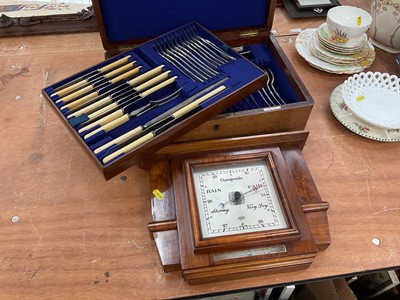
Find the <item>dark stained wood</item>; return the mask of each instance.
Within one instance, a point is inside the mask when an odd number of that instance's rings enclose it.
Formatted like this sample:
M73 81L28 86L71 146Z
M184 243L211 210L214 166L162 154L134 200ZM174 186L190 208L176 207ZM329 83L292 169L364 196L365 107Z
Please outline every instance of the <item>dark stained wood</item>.
M306 181L315 186L300 151L298 144L301 138L304 142L308 135L299 133L277 133L274 140L270 137L269 141L276 145L285 145L281 153L280 148L265 148L268 143L250 150L243 150L242 145L256 145L260 136L238 139L235 144L232 139L216 140L212 143L204 141L176 144L157 153L157 159L150 162L150 172L155 174L162 173L171 157L172 180L164 180L170 184L169 190L174 189L177 227L176 234L178 240L170 240L156 243L164 269L169 268L170 260L177 264L176 253L180 253L179 261L183 276L190 284L196 284L215 281L256 276L273 271L279 272L308 267L316 253L315 245L320 250L326 249L330 243L330 238L327 214L329 204L322 201L316 189L305 189ZM288 229L243 234L203 239L201 234L194 189L191 177L192 165L215 163L221 163L232 160L233 156L238 161L257 158L268 159L271 169L289 225ZM218 261L213 259L214 254L220 252L228 252L254 248L269 245L281 245L285 245L287 249L286 253L264 255L253 257L245 257ZM148 229L152 231L160 228L161 233L166 229L165 222L153 220ZM160 220L164 219L162 210L158 210ZM224 152L220 152L224 145L230 145ZM299 176L302 180L293 180ZM186 152L182 149L192 149ZM169 264L164 266L164 260ZM297 135L297 140L293 137ZM300 190L302 194L300 199Z
M314 238L317 248L321 251L326 250L331 243L331 237L328 216L328 211L330 204L326 202L320 202L322 203L303 204L302 208L305 214L306 219Z
M307 254L309 255L289 257L289 260L284 261L277 259L273 262L269 259L265 261L259 260L252 264L248 263L233 263L227 268L219 268L215 267L211 270L206 268L206 269L183 270L183 275L186 281L190 284L211 284L220 281L226 281L231 282L234 280L241 280L244 278L248 278L270 274L276 274L293 271L302 270L310 266L314 258L314 254ZM212 276L208 275L212 272Z
M184 200L187 195L181 194L181 190L176 190L176 206L178 226L179 246L179 250L181 258L181 265L184 278L191 284L196 284L221 280L227 280L255 275L255 273L259 274L261 270L267 270L285 267L295 266L297 269L301 264L304 268L309 265L315 255L315 248L312 252L312 242L309 236L305 235L302 239L295 242L290 242L286 244L288 251L291 255L282 259L282 255L277 254L270 257L257 260L252 260L248 258L229 260L222 265L212 260L212 252L199 253L193 254L191 230L191 220L189 216L189 211L188 202ZM184 181L180 173L173 172L174 183L177 185L185 185ZM303 250L305 254L299 253L299 249Z
M252 136L247 136L227 138L196 141L192 141L183 143L174 143L167 146L154 153L152 157L157 157L164 156L171 153L175 155L179 154L194 153L203 151L204 152L208 149L213 149L221 152L228 151L233 148L238 149L245 149L258 148L266 144L276 147L297 147L301 150L303 148L309 132L303 131L294 131L292 132L265 134L260 134Z
M178 235L176 230L167 230L165 231L160 231L153 233L153 238L155 242L158 252L160 259L161 264L164 272L173 272L181 270L180 259L178 247Z
M327 213L330 205L322 200L319 193L315 186L314 182L305 162L300 149L292 144L282 151L286 163L289 167L288 170L294 180L299 200L310 228L318 250L325 250L331 243ZM169 215L168 219L175 219L176 217L174 213L171 216L170 212L174 212L174 199L170 198L168 202L169 207L162 206L162 209L153 210L159 205L160 201L152 202L153 220L148 226L151 235L157 230L162 231L171 229L170 226L175 226L177 222L166 221L164 216ZM172 256L167 254L170 252L174 258L179 251L178 233L175 233L176 240L169 240L162 243L158 242L156 245L159 252L163 254L164 260L161 261L164 269L168 268L168 265L164 265L164 261L173 259L167 259ZM194 153L199 152L204 154L204 148L205 142L198 142L196 143L191 143L189 148L184 144L174 145L174 147L167 148L162 152L164 156L173 153L181 154L188 152L180 150L190 148ZM170 173L170 168L168 163L164 160L160 160L151 162L150 174ZM166 180L168 183L164 190L172 190L172 180ZM223 144L220 140L219 143L215 143L214 146ZM158 177L155 177L149 181L154 182ZM264 141L264 144L275 140L271 139L268 141ZM281 139L286 135L278 134ZM307 135L302 136L305 142ZM249 144L246 139L242 143ZM228 147L231 151L232 144ZM173 261L176 265L180 262Z
M174 192L172 185L171 176L170 164L166 161L160 161L158 164L160 168L150 168L149 176L151 197L151 208L152 206L151 218L153 222L167 222L175 219Z
M295 184L301 205L304 212L317 246L319 250L325 250L330 245L331 241L328 218L327 212L330 206L327 202L323 201L316 186L312 176L305 162L301 150L294 148L289 148L282 151L286 164L288 165L290 174Z
M150 233L155 232L163 231L174 230L177 228L177 225L175 220L168 220L170 221L152 222L148 224L148 229Z
M189 158L180 158L174 164L173 177L180 176L184 176L184 186L180 185L176 188L185 189L185 193L181 193L181 201L189 201L189 207L190 223L192 227L193 237L194 251L225 250L229 248L233 250L241 248L251 247L277 243L288 240L299 239L301 234L298 227L298 223L297 215L302 213L300 205L292 206L291 202L297 202L297 195L291 182L288 178L287 169L282 166L284 162L279 148L269 148L267 149L262 149L261 152L239 153L229 152L213 156ZM288 228L271 232L268 231L230 236L210 238L206 239L202 238L199 215L191 171L192 166L213 163L223 163L233 160L233 155L235 155L235 161L239 162L251 159L261 159L265 160L272 174L277 190L288 224ZM208 152L212 152L211 148Z
M380 143L363 138L349 131L336 120L329 109L329 94L349 76L329 74L313 69L297 54L293 43L295 36L289 29L317 27L324 19L291 20L284 9L278 8L275 13L273 28L284 34L292 35L277 39L298 74L302 79L315 102L306 127L310 133L302 152L322 199L330 204L328 215L332 243L324 252L319 252L308 269L279 273L274 272L252 278L196 285L186 284L179 272L163 273L154 241L149 237L147 225L151 220L149 174L135 165L109 181L105 181L40 95L40 89L83 69L96 64L104 58L104 51L99 35L94 33L4 38L0 44L0 87L2 98L0 113L2 149L0 156L0 214L1 219L0 240L1 299L42 298L55 299L159 299L196 296L307 281L390 268L398 268L400 264L400 242L398 238L400 222L400 185L399 143ZM395 55L376 49L377 58L370 70L400 75L393 62ZM368 0L341 0L342 3L368 6ZM371 242L372 238L380 238L381 244L377 247ZM19 216L19 221L14 223L10 220L14 216Z
M241 136L289 131L296 130L301 130L305 128L310 112L311 114L312 105L308 103L304 105L297 103L284 106L277 110L271 110L267 112L262 109L258 109L247 111L219 115L204 123L177 139L178 142L221 138L225 138L235 136Z

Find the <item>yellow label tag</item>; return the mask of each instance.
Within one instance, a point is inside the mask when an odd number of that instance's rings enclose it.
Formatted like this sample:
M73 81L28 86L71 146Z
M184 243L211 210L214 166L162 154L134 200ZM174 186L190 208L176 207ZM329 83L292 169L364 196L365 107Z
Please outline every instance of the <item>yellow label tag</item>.
M365 99L365 97L361 95L356 97L357 102L359 102Z
M155 189L154 191L153 189L153 194L158 200L162 200L164 197L163 193L157 189Z
M357 26L361 26L362 22L362 18L363 17L359 16L357 18Z

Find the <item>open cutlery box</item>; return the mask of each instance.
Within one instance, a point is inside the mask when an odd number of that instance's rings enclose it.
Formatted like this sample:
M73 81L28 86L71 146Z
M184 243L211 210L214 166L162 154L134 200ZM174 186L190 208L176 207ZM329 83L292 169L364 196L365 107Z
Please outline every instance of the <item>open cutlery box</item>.
M104 176L109 179L136 163L149 170L152 216L148 228L150 237L154 239L164 272L180 270L188 283L200 283L204 280L224 280L238 276L288 270L288 265L296 269L309 266L317 250L324 250L330 242L327 214L329 204L322 201L301 152L308 135L304 129L313 105L313 100L270 31L275 8L275 0L230 1L226 0L184 1L116 1L94 0L93 4L107 60L43 89L44 96ZM242 153L269 152L273 147L278 154L279 168L284 174L284 181L291 185L294 205L300 204L298 211L308 233L287 246L294 250L294 243L298 243L297 254L287 253L285 245L278 245L283 253L268 254L276 248L266 248L261 256L256 248L255 257L238 257L214 264L203 257L207 251L201 254L191 253L185 214L176 205L181 184L174 181L179 177L179 162L172 171L172 160L187 155L212 156L218 154L228 158ZM308 240L310 253L303 254L302 242ZM231 251L236 243L225 249Z
M233 137L300 130L304 129L313 105L313 100L270 31L275 7L275 0L229 1L225 0L187 1L116 1L94 0L93 4L107 60L44 88L42 93L107 180L170 143L177 142Z

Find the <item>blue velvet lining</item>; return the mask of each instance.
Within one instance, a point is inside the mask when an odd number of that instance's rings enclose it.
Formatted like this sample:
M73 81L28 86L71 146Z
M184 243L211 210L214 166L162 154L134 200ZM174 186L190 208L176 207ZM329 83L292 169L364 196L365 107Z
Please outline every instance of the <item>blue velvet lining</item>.
M193 21L197 21L210 30L224 30L226 31L239 28L254 27L264 27L267 19L269 6L269 1L263 0L214 0L192 1L185 0L169 1L160 1L154 0L140 1L135 1L116 0L112 1L106 0L99 0L98 2L100 7L106 34L110 43L117 43L136 39L156 37L181 25Z
M124 106L124 113L129 114L153 101L165 98L180 89L180 92L176 98L143 114L139 117L132 116L129 121L108 132L101 131L87 139L82 138L88 133L100 127L96 126L85 132L80 133L83 141L90 149L94 150L139 126L143 125L200 91L218 82L223 79L228 78L222 84L228 88L202 104L199 109L200 110L210 106L226 96L245 86L250 82L260 77L264 72L253 65L257 65L261 68L269 67L275 75L275 88L288 103L301 101L289 84L282 70L267 47L263 44L247 46L245 50L251 50L247 60L232 50L197 23L190 23L186 25L131 50L67 78L44 89L48 96L57 106L66 119L72 110L65 108L61 109L66 103L60 102L58 95L52 95L56 89L72 81L82 77L87 77L98 69L125 56L131 55L130 61L136 60L138 65L142 66L140 73L144 73L160 65L165 65L164 70L170 70L170 77L177 76L175 82L148 96L138 99L128 106ZM195 27L200 36L212 42L220 48L225 50L236 59L218 68L219 74L214 77L203 82L197 82L187 77L161 56L156 51L158 41L172 34L177 35L187 28ZM232 107L233 111L258 108L263 105L262 99L255 93L254 98L257 104L247 101L243 103L242 107ZM124 81L102 88L100 98L123 87L128 86ZM77 131L82 127L82 122L88 116L84 115L67 119L71 126ZM112 151L107 149L96 155L100 162L105 155ZM137 94L132 87L131 98ZM117 145L112 148L118 149Z
M265 44L257 44L244 47L243 52L248 52L246 58L252 61L256 65L262 69L268 68L273 73L274 77L273 85L276 91L281 97L285 104L295 103L301 101L289 83L287 78L283 71L275 59L274 59L272 54ZM260 107L265 108L269 106L272 106L270 102L266 103L262 98L258 92L251 95L251 99L243 99L246 101L242 101L237 105L232 107L225 112L234 112L260 108ZM270 95L270 91L266 88L264 88L270 98L275 99ZM274 100L274 104L278 106L280 103ZM252 102L257 101L257 105Z

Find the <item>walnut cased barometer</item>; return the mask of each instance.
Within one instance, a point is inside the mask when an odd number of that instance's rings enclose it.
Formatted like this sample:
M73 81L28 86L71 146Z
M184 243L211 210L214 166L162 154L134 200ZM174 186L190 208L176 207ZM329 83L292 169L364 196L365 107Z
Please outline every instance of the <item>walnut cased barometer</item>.
M156 227L154 223L149 224L149 229L152 233L161 257L167 255L168 251L172 251L171 255L176 255L184 278L190 283L199 283L258 275L270 272L277 272L308 267L312 262L318 251L318 246L306 218L301 197L292 172L292 163L287 164L288 152L285 148L282 153L281 147L274 145L249 150L241 149L230 151L212 150L177 153L152 162L152 170L157 169L157 174L161 174L164 169L170 190L153 203L153 211L157 211L156 205L169 205L165 201L170 202L175 211L176 230L169 222L169 229L163 231L161 222ZM176 253L162 242L165 234L176 235ZM151 187L163 187L158 176L157 183L153 182ZM159 208L158 215L163 210Z

